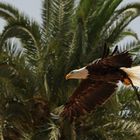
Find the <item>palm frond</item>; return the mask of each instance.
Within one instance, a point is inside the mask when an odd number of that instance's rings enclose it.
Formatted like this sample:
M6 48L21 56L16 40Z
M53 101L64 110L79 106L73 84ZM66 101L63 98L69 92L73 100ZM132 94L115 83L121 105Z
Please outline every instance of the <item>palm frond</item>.
M28 47L25 45L27 48L27 49L29 48L31 49L32 47L32 51L35 51L41 49L40 39L41 40L39 25L34 21L33 20L29 20L29 18L23 14L19 12L19 10L12 6L8 4L2 3L0 3L0 7L2 11L2 14L1 16L3 17L2 15L8 15L8 17L4 20L7 20L8 21L6 26L5 27L1 36L1 47L5 41L9 38L14 37L18 38L22 38L23 44L29 44L27 45L30 47ZM37 56L33 59L38 59L36 58L40 56ZM31 50L27 52L30 52L31 54Z
M125 15L122 15L122 19L121 17L120 20L116 22L116 25L115 26L110 28L107 32L110 34L108 38L109 39L105 39L107 42L114 43L112 42L113 38L116 38L117 40L117 36L118 38L121 32L122 30L123 32L123 30L131 21L137 17L137 13L130 11L127 12L123 14ZM112 29L113 28L115 29Z
M18 89L22 89L21 90L25 88L25 83L21 78L19 75L18 71L12 67L6 64L0 64L0 75L1 81L3 79L5 81L11 84L14 88L18 90Z
M28 61L29 61L35 65L40 57L40 53L39 53L41 49L40 37L40 30L38 24L34 21L29 21L27 17L21 17L19 21L15 21L11 23L6 26L5 27L3 31L0 39L1 41L1 45L2 47L4 43L7 39L15 37L20 39L22 42L22 47L25 48L25 51L28 57Z
M51 11L51 0L44 0L42 3L42 15L43 25L42 25L44 30L46 30L46 28L48 28L50 20L51 14L50 15Z
M114 44L116 41L116 43L120 42L127 37L132 37L134 40L139 41L138 34L133 31L133 30L129 28L125 28L127 29L124 29L124 31L122 31L115 41Z
M87 0L81 0L77 7L76 16L76 18L82 18L83 22L85 20L87 20L88 16L96 10L98 5L104 1L102 0L98 0L100 1L94 0L85 1Z
M83 57L85 59L86 50L87 46L86 41L87 39L85 30L84 23L83 24L82 20L79 19L77 22L77 28L75 32L71 46L70 46L68 59L69 63L68 61L68 70L69 70L75 67L81 67L83 61Z
M123 1L121 0L117 0L113 1L113 4L111 0L107 0L106 2L105 0L103 4L102 2L102 8L98 11L97 12L92 14L92 15L89 19L87 25L90 30L88 32L89 45L87 46L92 47L97 44L95 43L98 42L99 38L98 36L102 30L104 25L106 24L119 4ZM94 44L91 43L95 42L94 43ZM101 20L102 18L102 22Z
M60 137L60 130L59 126L58 126L52 122L50 123L49 124L49 128L48 129L50 132L49 136L49 140L58 140Z
M10 40L4 43L6 44L3 45L3 49L0 56L4 58L1 58L1 63L5 64L7 67L5 68L11 67L13 70L14 68L17 75L10 75L11 74L15 74L9 71L9 75L7 74L4 75L8 77L3 77L5 78L11 78L11 82L16 86L16 90L18 87L19 92L21 92L29 96L30 96L34 88L35 90L33 94L35 94L36 93L40 85L37 80L38 75L37 74L37 68L29 62L27 61L25 49L22 49L20 45L19 47L16 41L14 44L14 42ZM29 85L29 83L34 83L33 85ZM1 75L3 75L4 73Z
M121 35L127 37L125 36L130 36L135 38L136 40L140 40L138 38L138 34L136 32L129 28L126 28L121 34Z
M40 32L38 28L38 24L35 22L34 21L32 22L29 21L28 18L24 17L26 18L21 19L23 18L20 18L20 21L16 21L11 23L6 26L1 36L1 45L7 38L14 37L21 38L22 34L22 31L24 35L26 32L26 36L28 36L28 41L30 37L33 41L33 42L38 49L40 47L39 43L39 39L41 38L37 38L41 36L39 34ZM25 39L25 36L24 37Z
M47 82L50 88L48 89L55 89L52 91L51 92L56 95L58 92L60 90L55 87L60 87L64 84L60 85L62 84L60 83L64 83L64 76L65 72L64 70L66 66L67 62L67 58L69 46L71 42L73 33L71 29L72 27L72 23L73 5L74 1L73 0L69 0L63 1L64 0L59 1L57 0L53 0L51 4L51 12L50 26L47 27L47 32L46 30L47 38L47 45L45 46L43 52L44 50L43 64L45 71L47 70L46 74L47 80ZM63 55L61 55L62 53L63 51ZM60 76L61 77L63 78L60 79ZM50 65L45 65L48 64ZM60 66L61 64L61 68ZM56 70L57 68L57 72Z
M136 2L135 3L131 3L126 5L122 7L115 11L118 13L121 13L128 10L137 10L139 13L140 7L140 3Z
M90 139L116 139L121 140L122 138L127 139L139 139L139 131L140 127L139 122L140 116L139 109L140 105L133 91L131 88L125 89L120 88L115 95L111 97L109 101L103 106L99 108L97 107L95 112L87 114L86 116L80 117L73 123L67 121L58 116L63 109L63 105L71 94L78 83L78 81L65 81L65 74L72 69L85 65L100 56L103 45L106 41L108 46L112 49L115 44L126 36L131 36L136 39L119 47L119 51L129 50L135 60L139 57L139 52L140 46L137 34L133 31L127 28L127 25L134 19L139 16L140 3L126 5L122 7L118 7L122 0L80 0L76 7L73 3L77 2L73 0L42 0L42 24L40 24L26 16L17 9L8 4L0 3L0 16L7 21L0 37L0 103L0 123L4 139L21 140L44 140L48 139L52 140L65 139L89 140ZM140 59L139 59L136 63L140 63ZM16 41L12 41L14 37Z
M139 51L140 47L139 49L139 42L134 40L135 41L132 41L125 43L120 44L119 48L118 48L120 52L126 51L126 50L130 51L132 55L136 55L136 52Z
M71 23L71 18L73 11L73 7L74 1L72 0L65 0L67 1L60 0L62 1L56 0L52 0L54 1L44 1L43 7L44 5L43 12L43 18L46 19L45 23L43 24L47 24L42 26L44 27L46 33L47 33L47 37L48 35L50 39L53 37L55 37L63 34L67 34L66 31L68 32L68 27L72 25L70 25ZM45 27L43 26L47 26Z
M17 20L19 16L19 12L18 9L17 9L9 4L6 4L2 2L0 2L0 16L5 20L9 22L12 21Z

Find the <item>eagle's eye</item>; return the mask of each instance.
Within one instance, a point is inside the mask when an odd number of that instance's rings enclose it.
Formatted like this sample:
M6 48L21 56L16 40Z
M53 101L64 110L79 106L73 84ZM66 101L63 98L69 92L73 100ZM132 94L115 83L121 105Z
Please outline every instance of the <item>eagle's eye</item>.
M73 71L71 71L71 74L76 73Z

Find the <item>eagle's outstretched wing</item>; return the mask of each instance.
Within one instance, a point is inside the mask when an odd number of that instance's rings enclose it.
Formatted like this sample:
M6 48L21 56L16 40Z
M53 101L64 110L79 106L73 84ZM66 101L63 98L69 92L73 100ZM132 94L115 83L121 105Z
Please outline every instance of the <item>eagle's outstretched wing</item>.
M129 53L130 52L122 52L122 53L111 55L110 55L105 58L96 60L93 62L87 65L86 68L91 73L101 72L101 73L106 71L106 70L108 71L116 69L118 70L119 69L122 67L124 67L128 68L132 66L132 59Z
M71 120L85 114L86 112L90 112L90 111L94 110L97 105L101 105L102 104L112 95L115 90L117 86L116 83L106 82L96 82L92 80L88 79L86 79L81 82L78 88L74 91L73 95L69 98L68 102L66 103L63 111L61 115L66 118L69 118Z
M119 68L122 67L131 67L132 63L132 59L128 51L124 51L124 52L117 54L116 54L112 56L112 55L107 57L103 59L98 63L101 63L103 65L107 65Z
M118 46L116 46L111 54L109 56L109 46L108 48L106 44L105 43L103 55L99 62L99 64L104 65L112 66L117 68L124 67L131 67L132 63L132 59L131 56L128 51L125 51L121 52L118 50Z

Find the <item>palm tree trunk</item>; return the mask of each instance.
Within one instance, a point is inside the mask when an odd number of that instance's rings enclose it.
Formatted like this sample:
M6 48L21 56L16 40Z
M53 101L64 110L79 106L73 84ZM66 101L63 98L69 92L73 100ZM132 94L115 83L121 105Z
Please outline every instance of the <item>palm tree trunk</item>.
M0 140L4 140L2 132L2 125L3 127L2 118L0 121Z
M76 135L75 129L75 125L74 121L73 123L68 120L64 120L62 123L61 137L60 140L76 140Z

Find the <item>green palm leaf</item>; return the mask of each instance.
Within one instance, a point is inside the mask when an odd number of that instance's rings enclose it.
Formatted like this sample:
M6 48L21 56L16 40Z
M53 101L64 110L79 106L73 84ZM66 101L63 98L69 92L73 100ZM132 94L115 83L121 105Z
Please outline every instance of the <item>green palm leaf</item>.
M0 37L0 103L0 117L1 133L5 139L20 140L44 140L49 139L54 140L63 139L67 140L76 139L84 140L97 139L105 140L114 139L121 140L130 139L134 140L140 138L139 129L139 107L140 107L134 93L131 89L125 90L127 89L120 88L116 93L104 106L97 108L95 112L79 118L79 119L72 124L66 120L63 120L59 115L63 109L63 105L75 89L79 82L77 81L65 81L65 74L71 70L81 67L101 56L104 43L106 42L109 47L113 50L113 46L126 37L130 36L134 39L133 41L118 47L120 51L126 50L130 50L135 63L139 63L139 54L138 52L140 47L137 34L131 29L128 28L129 23L139 16L140 3L129 4L122 7L117 7L121 4L122 0L97 0L82 0L75 5L76 1L72 0L42 0L42 23L40 24L26 16L17 9L8 4L0 3L0 17L4 19L6 23Z

